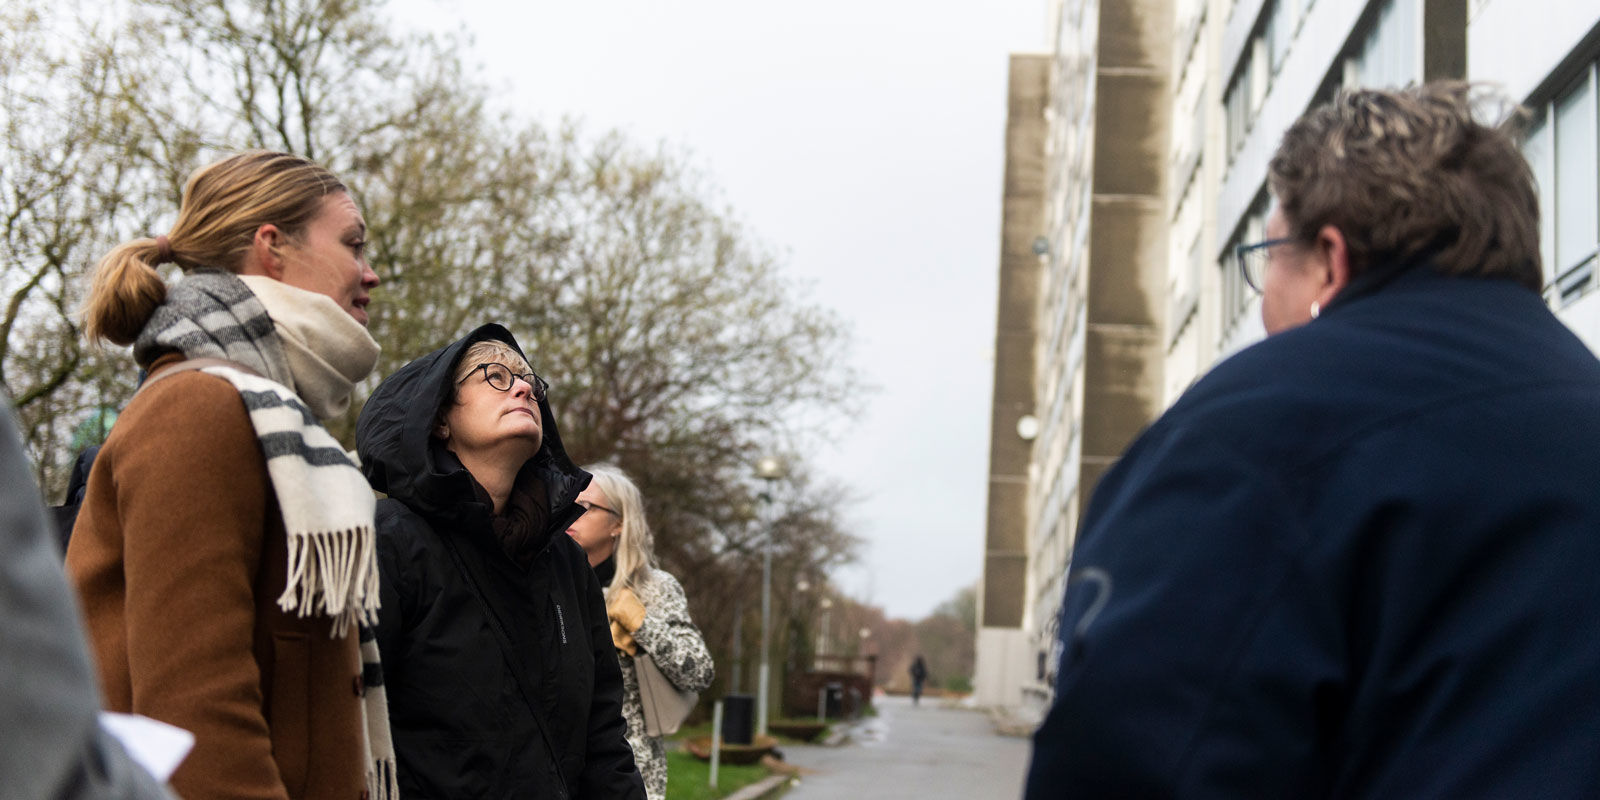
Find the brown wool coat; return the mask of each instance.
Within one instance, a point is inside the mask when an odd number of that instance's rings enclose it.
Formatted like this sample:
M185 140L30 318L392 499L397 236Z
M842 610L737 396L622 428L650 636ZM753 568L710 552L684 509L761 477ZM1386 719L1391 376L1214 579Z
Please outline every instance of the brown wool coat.
M359 649L355 634L331 639L327 616L302 617L281 611L275 602L286 584L287 540L259 445L237 390L223 378L192 371L171 376L138 395L122 413L94 465L67 555L67 567L81 602L108 709L138 713L188 729L196 735L195 748L173 776L172 786L183 798L289 798L359 800L365 792ZM181 359L170 355L157 361L151 372Z

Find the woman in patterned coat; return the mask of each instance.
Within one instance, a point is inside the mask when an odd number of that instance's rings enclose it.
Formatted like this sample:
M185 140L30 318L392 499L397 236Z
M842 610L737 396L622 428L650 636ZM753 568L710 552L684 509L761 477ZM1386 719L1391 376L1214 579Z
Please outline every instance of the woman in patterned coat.
M648 653L663 675L680 690L698 692L708 688L713 678L713 663L701 633L689 617L686 597L677 579L654 564L653 541L639 490L625 473L613 466L595 465L583 468L594 477L576 500L586 510L566 531L584 549L606 592L611 631L623 674L627 736L651 800L664 799L667 780L667 764L662 740L646 734L635 657L639 652Z

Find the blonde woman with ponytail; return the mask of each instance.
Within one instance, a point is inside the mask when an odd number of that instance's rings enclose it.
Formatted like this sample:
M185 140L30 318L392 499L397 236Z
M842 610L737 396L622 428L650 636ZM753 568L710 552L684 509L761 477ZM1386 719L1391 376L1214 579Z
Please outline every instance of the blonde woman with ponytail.
M98 265L83 316L89 339L128 346L148 376L120 416L93 466L66 558L98 660L100 684L109 709L149 716L194 732L195 748L172 777L172 786L184 798L355 798L393 796L393 762L375 647L363 643L378 603L372 495L361 473L319 421L345 412L354 387L374 367L379 348L365 329L369 292L379 281L365 260L366 225L347 188L329 171L297 155L248 151L203 168L191 175L172 231L117 246ZM173 264L183 277L169 286L157 268Z
M698 692L708 688L714 676L713 662L701 634L690 618L686 597L677 579L654 564L653 540L640 491L626 473L614 466L602 464L583 467L594 477L576 501L586 510L566 531L583 547L605 590L613 640L622 669L624 688L624 713L630 742L650 800L664 799L668 768L662 738L646 733L635 656L646 652L664 676L680 690Z

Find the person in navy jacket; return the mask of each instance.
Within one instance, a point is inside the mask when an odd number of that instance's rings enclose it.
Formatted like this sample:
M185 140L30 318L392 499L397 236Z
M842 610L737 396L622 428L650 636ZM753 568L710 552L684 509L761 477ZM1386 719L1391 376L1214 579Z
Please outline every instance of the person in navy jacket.
M1394 797L1600 797L1600 362L1545 306L1535 179L1508 132L1473 119L1473 91L1463 84L1430 84L1399 91L1349 91L1292 124L1269 166L1275 205L1262 243L1240 248L1251 285L1260 289L1267 339L1219 364L1137 439L1093 494L1071 563L1059 621L1060 653L1053 704L1035 738L1025 797Z

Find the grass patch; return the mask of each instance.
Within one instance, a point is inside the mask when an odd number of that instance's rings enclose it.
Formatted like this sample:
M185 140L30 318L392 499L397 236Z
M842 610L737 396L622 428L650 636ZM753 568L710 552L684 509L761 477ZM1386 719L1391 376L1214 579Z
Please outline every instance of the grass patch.
M728 795L743 787L756 782L768 776L770 771L759 765L740 766L723 764L719 767L718 786L715 790L708 786L710 763L702 762L686 751L672 750L667 753L668 777L666 800L714 800Z
M712 723L708 721L700 724L682 726L678 731L666 738L670 740L685 740L712 736ZM807 744L808 742L783 735L774 731L770 733L778 740L780 746L784 744ZM810 722L814 721L816 717L796 717L794 721ZM825 739L830 731L824 731L813 743L819 742ZM836 723L837 719L830 721Z

